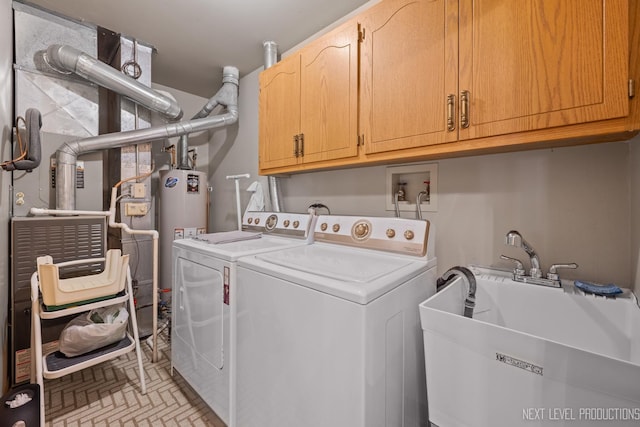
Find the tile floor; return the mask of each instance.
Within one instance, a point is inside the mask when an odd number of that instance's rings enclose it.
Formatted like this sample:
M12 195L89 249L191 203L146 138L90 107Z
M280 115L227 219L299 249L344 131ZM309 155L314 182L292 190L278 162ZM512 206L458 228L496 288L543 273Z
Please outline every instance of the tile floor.
M113 426L197 426L227 427L193 391L178 374L170 376L170 349L165 332L159 335L159 362L151 364L151 348L143 341L143 363L146 375L147 395L141 395L135 351L120 357L58 379L45 380L45 405L46 427Z

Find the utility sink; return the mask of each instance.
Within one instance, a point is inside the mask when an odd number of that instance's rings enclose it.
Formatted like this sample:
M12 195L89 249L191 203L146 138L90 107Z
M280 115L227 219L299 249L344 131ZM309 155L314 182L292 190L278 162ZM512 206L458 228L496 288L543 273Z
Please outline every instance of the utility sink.
M419 306L424 339L430 421L439 427L525 426L637 426L640 422L640 309L634 295L628 290L614 298L586 294L574 287L573 281L563 283L562 288L551 288L515 282L508 271L471 267L477 281L476 306L472 318L462 317L467 288L460 278Z

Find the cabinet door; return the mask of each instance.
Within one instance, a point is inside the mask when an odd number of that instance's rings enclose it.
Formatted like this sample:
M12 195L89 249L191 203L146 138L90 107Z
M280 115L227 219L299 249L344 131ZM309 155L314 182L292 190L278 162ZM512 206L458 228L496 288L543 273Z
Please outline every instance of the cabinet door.
M361 59L361 125L367 154L449 142L457 140L456 106L458 59L458 4L457 0L387 0L373 7L362 16L364 32ZM449 114L452 119L449 129L448 122Z
M302 161L306 163L344 158L358 155L357 117L358 77L358 29L356 21L349 21L306 47L301 51L301 91L300 106L301 132L304 136Z
M298 161L294 138L300 131L300 57L298 53L284 59L261 73L259 77L260 90L259 95L259 168L264 169L295 165Z
M628 116L628 0L460 0L460 91L468 91L468 110L469 128L460 128L459 139L476 138Z

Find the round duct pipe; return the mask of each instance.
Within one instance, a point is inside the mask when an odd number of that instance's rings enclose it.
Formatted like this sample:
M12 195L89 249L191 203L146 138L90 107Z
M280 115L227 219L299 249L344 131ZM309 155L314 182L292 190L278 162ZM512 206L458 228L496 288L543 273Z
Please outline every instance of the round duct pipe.
M281 212L283 208L282 198L279 186L279 181L277 177L269 176L268 179L269 194L270 198L272 211L277 212ZM264 53L264 68L267 69L277 63L277 50L278 46L275 41L263 41Z

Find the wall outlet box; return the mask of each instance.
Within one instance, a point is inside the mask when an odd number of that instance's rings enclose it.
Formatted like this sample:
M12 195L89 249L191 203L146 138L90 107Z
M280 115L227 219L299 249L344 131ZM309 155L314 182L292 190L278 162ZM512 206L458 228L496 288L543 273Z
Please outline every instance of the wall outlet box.
M148 207L146 203L136 203L130 202L125 204L125 215L128 216L142 216L146 215L148 211Z
M134 183L132 187L132 197L135 198L145 198L146 192L146 187L144 183Z

